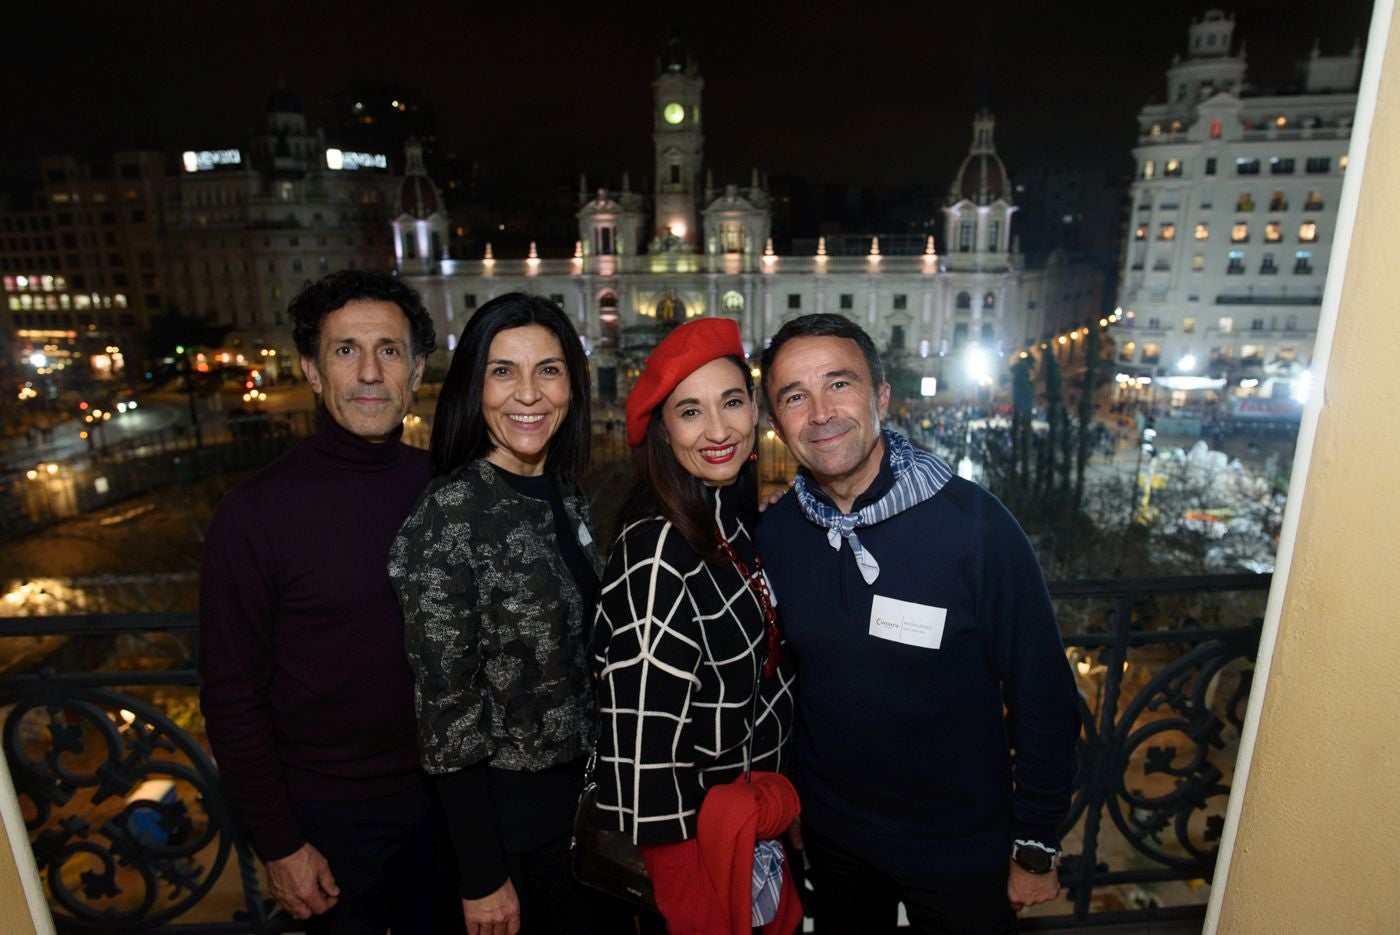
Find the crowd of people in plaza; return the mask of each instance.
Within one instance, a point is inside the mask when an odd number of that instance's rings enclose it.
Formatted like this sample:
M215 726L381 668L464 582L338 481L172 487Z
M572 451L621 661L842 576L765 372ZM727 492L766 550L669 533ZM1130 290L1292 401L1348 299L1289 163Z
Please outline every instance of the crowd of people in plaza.
M677 326L652 351L620 414L636 473L613 530L596 528L582 483L594 438L588 361L569 316L546 298L511 292L482 305L464 325L441 388L427 452L402 443L403 422L436 340L420 296L392 276L351 269L308 283L288 309L303 371L319 402L317 432L225 496L206 535L200 600L202 709L225 789L281 908L313 933L793 933L808 916L823 935L893 931L900 903L915 933L1013 933L1018 911L1058 895L1059 831L1069 812L1079 730L1078 695L1037 558L1016 521L996 498L908 437L946 431L919 414L890 415L890 390L871 337L842 315L805 315L785 323L764 348L756 381L734 321L704 316ZM647 908L580 881L580 804L635 852L650 884ZM759 502L757 441L770 426L800 465L789 490Z

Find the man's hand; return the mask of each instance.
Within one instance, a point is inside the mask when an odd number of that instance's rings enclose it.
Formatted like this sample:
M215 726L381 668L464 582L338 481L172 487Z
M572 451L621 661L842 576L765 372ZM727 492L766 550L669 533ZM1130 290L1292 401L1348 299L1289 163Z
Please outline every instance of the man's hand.
M296 919L303 920L326 912L336 904L339 890L327 861L315 847L308 843L290 855L267 863L268 883L272 895L283 908Z
M1042 874L1031 874L1013 861L1011 861L1007 890L1013 911L1018 912L1025 907L1045 902L1055 898L1060 888L1057 870Z
M462 906L468 935L518 935L521 929L520 906L512 881L508 879L497 891L478 899L462 899Z

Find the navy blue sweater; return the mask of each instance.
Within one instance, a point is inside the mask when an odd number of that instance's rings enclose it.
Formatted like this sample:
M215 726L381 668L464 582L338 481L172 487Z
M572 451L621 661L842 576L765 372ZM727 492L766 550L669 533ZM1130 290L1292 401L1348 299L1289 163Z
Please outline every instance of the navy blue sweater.
M1069 807L1079 723L1077 694L1041 570L1027 538L999 499L972 483L956 476L930 500L856 533L881 566L874 585L864 583L848 544L832 550L823 528L806 519L791 492L763 515L757 543L777 595L783 626L798 665L798 720L794 778L802 800L803 821L835 843L889 874L953 879L1005 868L1013 839L1026 838L1052 843ZM875 595L947 609L944 632L936 650L869 636ZM887 456L884 470L856 507L879 497L892 481Z

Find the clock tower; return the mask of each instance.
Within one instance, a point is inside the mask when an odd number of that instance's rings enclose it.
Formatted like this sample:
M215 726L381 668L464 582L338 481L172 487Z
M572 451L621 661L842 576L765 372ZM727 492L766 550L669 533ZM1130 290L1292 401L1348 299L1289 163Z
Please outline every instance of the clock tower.
M652 252L695 252L699 239L696 221L696 205L702 161L703 135L701 116L701 98L703 83L697 64L691 60L679 35L674 33L666 46L657 78L653 81L655 166L655 217Z

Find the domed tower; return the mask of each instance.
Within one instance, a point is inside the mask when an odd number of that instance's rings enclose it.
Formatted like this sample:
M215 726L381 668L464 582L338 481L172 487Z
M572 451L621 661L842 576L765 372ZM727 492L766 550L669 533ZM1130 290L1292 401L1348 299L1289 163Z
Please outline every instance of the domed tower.
M266 102L264 132L254 138L253 145L258 163L278 179L301 179L319 161L320 153L317 139L308 132L303 104L298 96L284 87L280 87L269 94Z
M1012 187L1004 165L996 153L993 137L995 119L990 113L983 111L974 117L972 144L952 183L945 208L946 263L949 269L963 268L986 269L1006 265L1010 253L1012 216L1017 209L1012 200Z
M696 205L702 161L703 133L701 118L701 98L703 83L697 63L690 57L680 35L673 34L667 45L654 81L655 217L653 251L695 252L699 237L696 222Z
M1235 22L1233 17L1219 10L1209 10L1199 19L1193 20L1189 28L1187 57L1175 57L1166 74L1168 115L1189 123L1193 109L1200 102L1222 92L1238 94L1245 81L1246 64L1242 42L1239 54L1232 54L1231 47Z
M448 217L437 189L427 174L423 160L421 143L411 137L405 145L406 162L404 176L397 195L392 223L397 264L401 271L411 273L430 273L436 271L438 262L447 258Z

